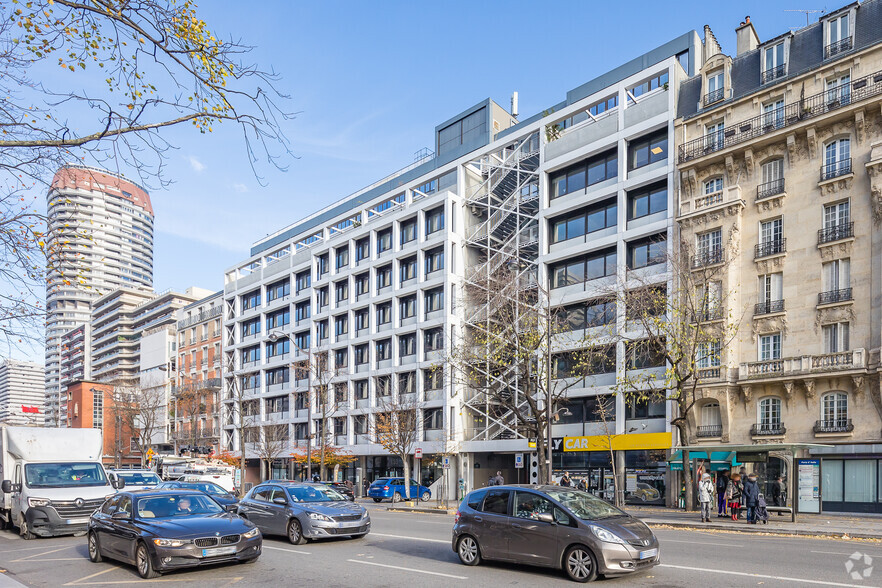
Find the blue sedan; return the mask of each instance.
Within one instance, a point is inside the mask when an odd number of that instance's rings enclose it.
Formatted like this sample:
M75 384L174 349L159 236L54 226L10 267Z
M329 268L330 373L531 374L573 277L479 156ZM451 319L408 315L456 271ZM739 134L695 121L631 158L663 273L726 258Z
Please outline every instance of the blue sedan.
M394 503L405 499L405 485L404 478L394 478L388 477L375 480L368 488L368 496L378 503L385 499L391 499ZM417 499L425 502L431 499L431 494L430 489L410 479L410 499Z

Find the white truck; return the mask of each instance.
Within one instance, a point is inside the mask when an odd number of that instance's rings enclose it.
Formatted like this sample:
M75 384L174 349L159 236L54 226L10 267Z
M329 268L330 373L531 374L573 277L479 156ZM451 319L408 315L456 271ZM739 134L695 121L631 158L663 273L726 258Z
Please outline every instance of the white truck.
M118 482L111 484L101 463L103 449L102 432L96 429L47 428L4 426L0 425L0 491L0 524L6 528L17 526L23 539L32 539L36 536L52 536L86 532L90 515L122 485Z

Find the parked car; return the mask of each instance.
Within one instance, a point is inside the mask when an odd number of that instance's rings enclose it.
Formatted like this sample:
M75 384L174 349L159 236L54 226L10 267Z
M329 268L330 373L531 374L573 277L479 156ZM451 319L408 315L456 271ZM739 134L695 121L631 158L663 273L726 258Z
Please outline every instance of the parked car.
M385 499L390 499L394 502L398 502L405 499L405 489L404 478L384 477L376 480L368 487L368 496L378 503ZM418 499L425 502L431 499L431 492L429 488L418 484L412 478L410 481L410 499Z
M329 486L333 488L338 492L344 495L349 501L354 501L355 499L354 491L347 486L344 482L322 481L321 483Z
M210 482L219 485L227 491L232 493L236 492L232 473L221 471L223 470L214 470L216 471L196 472L192 472L188 471L178 479L178 481L191 482Z
M153 489L163 482L156 473L151 470L119 469L113 470L107 470L108 477L111 481L122 480L125 482L125 486L131 490L138 490Z
M203 493L189 490L178 490L125 491L108 498L99 510L92 514L88 527L88 551L91 562L100 562L106 557L135 565L140 576L145 579L154 578L164 572L176 569L227 562L254 562L261 555L262 535L255 525L227 511Z
M230 505L234 505L238 503L238 498L217 484L210 482L193 482L170 481L162 482L156 489L186 489L199 491L207 494L216 501L223 507Z
M255 523L265 535L286 535L292 544L303 544L308 539L317 539L338 536L362 537L370 531L371 522L369 514L365 508L348 500L334 489L321 483L305 483L285 481L272 481L255 486L241 501L238 508L239 515Z
M585 582L593 580L600 574L611 576L628 574L649 569L659 563L659 542L650 529L642 522L606 502L583 491L555 486L511 485L477 489L466 496L456 513L451 546L464 565L478 565L482 559L497 560L562 569L572 581Z

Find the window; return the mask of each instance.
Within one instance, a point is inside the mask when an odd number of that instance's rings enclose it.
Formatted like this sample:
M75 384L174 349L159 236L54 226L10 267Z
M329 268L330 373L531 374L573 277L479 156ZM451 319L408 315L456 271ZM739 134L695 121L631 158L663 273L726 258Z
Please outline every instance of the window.
M260 383L260 379L259 374L248 374L241 377L241 387L246 390L252 390L259 387Z
M385 375L383 376L377 376L375 380L377 396L386 397L391 395L392 391L392 380L390 375Z
M590 106L588 110L595 117L601 114L617 107L618 103L618 94L615 94Z
M434 233L443 229L444 227L444 207L439 207L425 213L426 235Z
M286 338L280 339L274 342L269 342L266 347L267 353L267 357L269 358L286 355L289 351L290 341L286 336Z
M340 247L335 250L335 266L338 270L349 266L349 249L348 244L344 246Z
M653 163L667 159L668 142L667 133L667 128L657 132L633 141L629 144L628 159L629 170L634 170Z
M360 296L369 293L369 286L370 278L369 273L366 272L355 277L355 290L356 296Z
M387 324L391 322L391 303L383 303L376 306L377 320L377 324L382 325Z
M382 253L391 249L392 247L392 229L390 228L377 232L377 248L378 254L382 254Z
M785 75L784 43L782 42L763 49L763 64L762 83L767 83Z
M402 284L405 282L416 278L417 258L413 256L400 261L399 269L400 271L400 281Z
M414 219L400 222L400 240L401 246L416 239L416 235L417 221Z
M335 318L335 334L338 338L348 333L348 315L341 315L336 317Z
M267 301L270 302L290 295L290 281L286 279L267 286Z
M423 369L423 386L425 391L437 390L442 389L444 380L443 375L443 370L436 368Z
M626 345L626 353L628 365L628 370L645 369L661 367L665 366L665 350L662 342L647 339L639 341L629 342Z
M759 361L768 361L779 360L781 357L781 333L774 333L760 336L759 357Z
M849 350L849 323L844 322L840 323L836 323L823 326L824 353L830 354L843 352Z
M721 345L719 340L714 341L709 341L699 342L696 347L696 366L700 369L711 368L720 366L720 361Z
M836 260L823 264L824 282L824 290L827 292L842 290L850 288L850 258Z
M636 98L642 95L666 86L668 83L668 72L666 71L638 85L633 87L628 90L629 95L629 99L632 103L631 95Z
M399 311L401 320L415 317L416 299L416 295L410 295L412 296L402 297L399 302Z
M329 272L329 254L325 253L317 256L317 273L319 278L320 278Z
M243 364L247 364L261 360L260 359L260 346L254 346L252 347L244 348L241 353L241 357Z
M667 255L667 243L665 235L657 235L632 242L628 244L628 269L632 270L660 263L664 263Z
M370 359L369 350L368 344L363 344L354 346L354 361L356 366L364 365L369 363Z
M766 274L759 277L759 302L764 303L771 303L782 300L783 292L783 273L774 273L772 274Z
M259 317L242 323L242 338L246 337L253 336L261 332L261 321Z
M696 250L697 253L695 265L700 267L722 261L722 233L721 229L717 229L697 235Z
M508 490L489 490L483 504L483 512L491 514L510 515L508 506L510 491Z
M783 220L780 218L760 222L760 248L756 256L777 254L784 251L783 230Z
M762 164L762 175L761 184L758 188L757 195L757 200L782 193L784 190L783 165L783 158L777 158Z
M558 219L552 220L552 241L556 243L583 236L590 233L610 227L615 227L617 223L617 202L613 199L598 204L586 209L582 209Z
M665 418L666 414L666 408L664 400L659 401L646 398L642 399L638 398L631 398L626 407L626 419L646 419Z
M103 429L104 413L104 392L100 390L96 390L93 394L93 428L99 429Z
M369 328L369 313L368 309L362 309L354 312L355 324L355 329L357 333L361 331Z
M310 332L303 332L295 335L294 343L297 348L302 351L308 350L310 346ZM325 326L325 330L324 337L321 336L321 330L319 338L322 339L327 338L327 322L323 321Z
M632 220L643 217L666 211L667 209L668 192L666 183L662 183L642 188L628 194L628 220Z
M707 151L712 151L720 149L724 146L724 126L723 122L720 122L712 124L706 125L705 132L705 143Z
M286 308L266 316L266 325L267 331L278 328L282 328L290 323L290 310Z
M444 268L444 247L440 247L435 249L425 252L425 271L427 275L440 270Z
M723 99L724 97L724 74L723 70L718 70L707 74L707 85L705 95L705 106Z
M320 311L325 308L329 305L329 287L325 286L317 289L316 294L318 307Z
M348 300L349 296L349 283L348 279L343 281L337 282L335 285L335 299L338 305L342 302Z
M346 417L338 417L334 419L334 424L333 426L335 435L347 435L347 426L346 428L347 421Z
M592 185L608 179L617 177L618 163L616 151L612 150L589 159L567 167L559 171L552 173L550 179L552 188L551 193L551 199L582 190L588 185Z
M758 404L758 423L762 428L771 429L776 429L781 427L781 399L776 397L768 397L760 400Z
M357 400L367 400L369 397L369 391L368 380L359 380L354 382L355 395Z
M286 367L279 367L281 368L272 369L265 372L267 386L287 383L289 380L289 369Z
M329 322L326 318L326 320L318 321L316 325L319 340L323 341L329 338Z
M438 430L443 429L443 412L441 408L433 408L423 410L423 426L425 430Z
M709 402L701 407L700 416L701 414L701 426L706 427L715 427L720 428L722 424L719 402ZM701 431L699 431L699 435L701 435Z
M289 409L289 400L288 396L278 396L280 397L267 398L265 401L266 413L286 413Z
M424 331L424 341L425 351L430 352L444 349L443 330L440 326L436 328L428 329Z
M784 100L782 99L773 101L763 104L763 125L766 130L773 128L781 128L784 124Z
M821 179L824 180L851 173L850 143L850 139L846 138L845 139L835 140L825 145L824 164L821 171Z
M243 295L242 300L242 311L246 311L260 306L261 302L261 295L259 290L256 290L247 294Z
M438 131L438 149L439 155L455 150L460 146L469 144L487 134L487 108L481 108L467 116Z
M850 204L848 200L833 204L824 206L824 228L827 229L847 225L850 221Z
M356 262L370 258L370 237L366 237L355 242L355 246L356 258Z
M348 350L345 348L334 350L334 365L335 369L340 369L348 367Z
M425 291L425 310L426 314L443 309L444 299L444 291L443 287Z
M376 356L377 361L382 361L391 359L391 339L385 339L376 342L375 346Z
M842 427L846 426L848 417L848 409L847 394L839 392L835 392L824 395L821 402L821 418L825 426L829 427L833 426Z
M377 288L379 290L391 286L391 281L392 269L391 265L387 265L376 270L376 274Z
M295 305L295 319L299 324L299 322L309 318L311 314L311 306L310 302L306 301L307 302L302 302Z
M852 45L849 24L849 14L847 13L827 21L827 45L825 48L825 58L829 58L850 49Z
M416 354L416 334L407 334L399 336L398 340L399 350L399 357L404 357L411 356Z
M398 391L399 395L404 394L411 394L416 392L416 372L410 371L412 372L407 372L398 374Z

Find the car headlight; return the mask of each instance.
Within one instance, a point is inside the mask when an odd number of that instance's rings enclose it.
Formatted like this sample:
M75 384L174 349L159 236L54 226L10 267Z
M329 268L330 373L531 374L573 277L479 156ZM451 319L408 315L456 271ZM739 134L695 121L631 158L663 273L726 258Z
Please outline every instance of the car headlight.
M46 498L28 497L28 505L31 507L45 507L51 505L51 500Z
M333 522L332 518L323 514L314 512L307 513L311 519L316 520L329 522Z
M242 537L250 539L255 537L259 535L259 529L256 527L242 534Z
M610 531L601 527L597 526L591 525L591 529L595 536L602 541L611 543L624 544L623 540L616 535Z
M187 544L191 543L191 540L179 539L172 539L158 538L153 540L154 544L158 546L165 547L180 547Z

